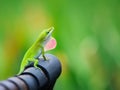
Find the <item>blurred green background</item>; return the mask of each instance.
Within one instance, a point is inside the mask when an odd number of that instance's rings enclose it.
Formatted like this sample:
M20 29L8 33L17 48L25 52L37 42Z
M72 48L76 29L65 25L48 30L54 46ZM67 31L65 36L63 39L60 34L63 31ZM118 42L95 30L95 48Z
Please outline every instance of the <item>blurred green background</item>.
M55 85L54 90L120 90L120 1L118 0L0 0L0 80L3 80L15 75L19 71L20 63L26 50L28 49L35 40L41 31L42 30L49 27L54 26L55 28L53 35L57 40L57 48L49 52L47 52L57 56L62 64L62 73Z

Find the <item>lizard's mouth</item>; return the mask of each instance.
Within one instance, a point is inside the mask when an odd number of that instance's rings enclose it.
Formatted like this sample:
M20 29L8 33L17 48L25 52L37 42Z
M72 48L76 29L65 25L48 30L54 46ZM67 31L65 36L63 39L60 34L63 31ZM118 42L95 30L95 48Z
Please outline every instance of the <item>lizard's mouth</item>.
M48 32L47 36L46 36L44 41L43 44L43 45L47 45L45 44L50 40L52 32L53 32L54 28L52 27L51 27Z
M52 33L54 29L52 26L49 30L49 32L46 38L47 39L49 39L50 38Z
M50 40L52 32L53 32L54 28L50 28L49 31L49 32L45 38L45 40L44 44L45 44Z
M53 32L53 28L51 28L48 34L49 37L52 33Z

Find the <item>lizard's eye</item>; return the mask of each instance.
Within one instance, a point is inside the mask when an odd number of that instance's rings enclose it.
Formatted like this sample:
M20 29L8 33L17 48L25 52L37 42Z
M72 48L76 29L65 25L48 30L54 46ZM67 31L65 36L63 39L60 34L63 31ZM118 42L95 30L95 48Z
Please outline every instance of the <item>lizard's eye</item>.
M45 33L48 34L50 32L48 31Z

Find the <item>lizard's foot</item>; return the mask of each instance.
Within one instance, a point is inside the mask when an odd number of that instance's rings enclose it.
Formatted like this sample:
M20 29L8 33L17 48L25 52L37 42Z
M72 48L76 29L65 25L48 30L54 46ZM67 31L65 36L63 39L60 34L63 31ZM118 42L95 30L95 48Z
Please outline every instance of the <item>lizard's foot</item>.
M36 65L38 65L38 61L37 59L34 63L34 67L37 69L41 69Z
M48 60L50 59L44 56L46 55L42 55L44 59L44 60Z
M38 59L32 58L28 58L29 63L30 62L33 62L34 63L34 67L37 69L41 69L37 66L38 64Z

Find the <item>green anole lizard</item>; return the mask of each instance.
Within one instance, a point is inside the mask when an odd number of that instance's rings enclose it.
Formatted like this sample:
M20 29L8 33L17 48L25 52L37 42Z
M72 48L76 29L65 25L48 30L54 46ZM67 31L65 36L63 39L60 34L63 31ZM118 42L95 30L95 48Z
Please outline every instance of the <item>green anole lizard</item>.
M28 65L29 61L32 62L34 62L34 67L37 68L39 68L37 66L38 62L38 58L39 58L41 54L43 56L44 60L48 60L47 59L44 55L44 52L48 50L50 50L56 47L56 40L52 37L51 36L52 33L54 29L52 26L51 28L43 30L40 34L36 41L34 42L32 46L28 49L23 58L21 65L20 70L18 74L18 75L22 73L25 68L26 65Z

